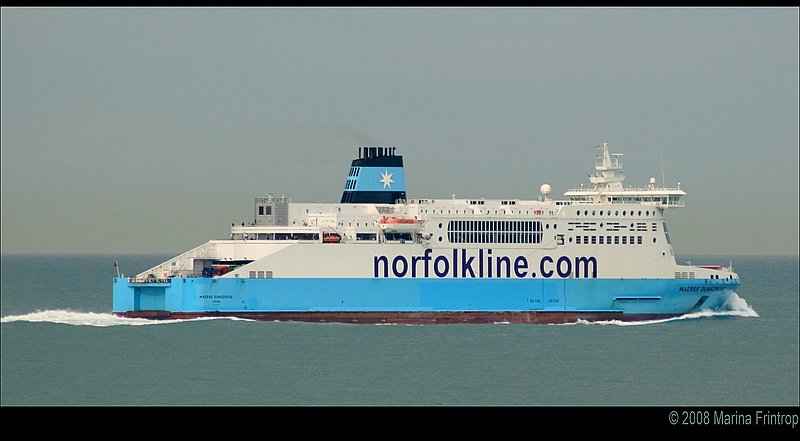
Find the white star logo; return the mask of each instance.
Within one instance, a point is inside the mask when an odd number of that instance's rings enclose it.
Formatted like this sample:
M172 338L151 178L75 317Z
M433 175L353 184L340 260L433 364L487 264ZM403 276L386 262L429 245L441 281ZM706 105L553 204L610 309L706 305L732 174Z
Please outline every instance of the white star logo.
M381 174L381 178L379 182L383 183L385 189L387 187L391 189L391 185L394 181L391 179L393 174L392 173L388 173L388 170L386 170L382 173Z

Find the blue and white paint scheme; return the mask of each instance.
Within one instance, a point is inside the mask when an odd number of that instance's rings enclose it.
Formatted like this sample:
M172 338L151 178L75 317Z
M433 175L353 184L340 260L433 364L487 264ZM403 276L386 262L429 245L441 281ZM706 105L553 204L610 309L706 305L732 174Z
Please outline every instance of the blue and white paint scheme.
M683 207L681 186L657 187L653 177L645 188L624 187L620 154L609 153L607 142L597 146L595 173L589 176L592 187L570 189L563 200L550 199L551 186L543 184L538 199L407 199L402 158L393 147L361 147L348 172L341 203L295 203L285 196L256 197L254 219L231 227L230 238L212 240L133 277L114 278L113 312L130 317L175 318L221 315L270 320L424 323L505 321L528 322L657 318L722 307L740 283L737 273L720 265L677 265L664 214L670 208Z

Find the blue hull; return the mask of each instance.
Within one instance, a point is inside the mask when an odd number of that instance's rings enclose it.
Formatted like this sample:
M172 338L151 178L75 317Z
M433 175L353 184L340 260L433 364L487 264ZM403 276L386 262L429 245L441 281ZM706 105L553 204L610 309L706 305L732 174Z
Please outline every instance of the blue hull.
M467 317L464 321L535 321L529 318L537 314L564 318L549 321L573 321L582 317L627 319L679 315L702 309L719 309L739 285L739 280L682 279L400 279L378 278L286 278L266 279L214 278L175 278L159 283L132 283L126 278L114 278L113 313L135 317L172 318L224 315L269 319L303 320L307 316L310 321L356 321L353 317L368 317L370 321L404 322L406 317L426 317L430 319L452 315Z

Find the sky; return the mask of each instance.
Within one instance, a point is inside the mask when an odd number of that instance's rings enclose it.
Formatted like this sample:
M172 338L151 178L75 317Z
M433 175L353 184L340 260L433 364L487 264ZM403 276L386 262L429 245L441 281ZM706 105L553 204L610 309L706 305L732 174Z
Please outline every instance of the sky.
M404 156L408 198L537 198L540 184L550 183L554 196L588 181L597 144L607 140L613 152L622 152L627 185L646 185L650 176L684 188L686 207L667 211L673 247L677 255L799 254L798 8L2 8L1 205L1 253L177 254L214 238L228 238L230 223L253 220L253 199L271 193L288 195L295 202L339 202L351 160L361 145L392 145Z

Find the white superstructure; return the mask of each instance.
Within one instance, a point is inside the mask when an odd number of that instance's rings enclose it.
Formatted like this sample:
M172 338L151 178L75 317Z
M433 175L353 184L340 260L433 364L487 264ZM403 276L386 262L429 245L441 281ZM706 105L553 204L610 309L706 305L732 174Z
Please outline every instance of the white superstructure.
M284 277L391 277L416 271L416 257L429 248L434 255L448 255L452 251L457 261L447 264L455 268L459 257L486 259L486 252L499 259L509 256L521 256L538 270L556 272L562 277L585 277L592 269L597 278L733 278L736 274L718 267L681 266L676 264L664 215L667 208L685 206L681 199L686 193L679 187L657 187L653 178L647 187L625 187L620 154L610 153L606 142L597 147L596 173L588 177L593 187L570 189L562 200L550 199L550 185L541 185L541 196L536 199L401 199L392 204L360 203L295 203L285 196L256 198L254 220L232 225L229 238L210 241L138 275L137 279L198 276L202 273L207 276L255 278ZM380 176L365 177L354 167L349 175L363 179L372 179L390 189L393 182L388 171L381 171ZM399 266L391 267L393 254L405 256ZM571 263L563 265L547 256L565 256ZM350 176L345 189L358 187ZM585 262L592 258L594 268Z

